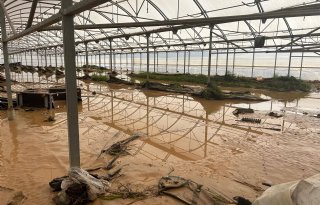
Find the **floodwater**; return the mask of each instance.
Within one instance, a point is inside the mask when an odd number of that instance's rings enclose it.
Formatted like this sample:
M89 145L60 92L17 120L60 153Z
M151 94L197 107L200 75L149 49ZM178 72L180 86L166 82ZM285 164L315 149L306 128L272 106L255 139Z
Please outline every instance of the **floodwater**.
M82 102L78 103L81 155L81 166L85 168L93 168L106 162L110 158L104 155L98 158L101 150L114 142L127 137L136 132L143 133L143 137L130 145L130 155L121 158L116 165L123 166L122 175L113 186L120 182L136 187L156 186L159 179L173 170L172 174L192 179L230 198L241 195L252 200L267 188L261 184L266 181L276 184L311 176L320 171L320 130L319 125L320 119L312 116L320 112L320 93L305 94L293 92L287 93L253 90L257 94L271 100L259 103L250 103L242 101L212 101L194 98L187 95L141 90L122 85L87 83L78 81L79 85L82 89ZM51 200L54 195L50 190L48 182L54 178L65 175L68 169L68 145L65 102L57 101L54 113L56 122L45 122L51 113L44 109L37 109L33 111L15 110L15 120L10 122L6 119L6 112L0 110L0 204L5 204L15 191L22 191L26 198L23 204L53 204ZM27 88L39 87L43 88L61 83L51 79L39 78L36 84L24 82L15 84L12 90L17 91ZM135 202L135 204L180 204L174 200L164 197ZM253 108L256 113L236 116L231 112L238 108ZM94 204L127 204L130 200L107 201L99 200ZM240 122L242 117L258 118L262 120L260 124ZM271 111L285 115L280 118L274 118L267 115Z

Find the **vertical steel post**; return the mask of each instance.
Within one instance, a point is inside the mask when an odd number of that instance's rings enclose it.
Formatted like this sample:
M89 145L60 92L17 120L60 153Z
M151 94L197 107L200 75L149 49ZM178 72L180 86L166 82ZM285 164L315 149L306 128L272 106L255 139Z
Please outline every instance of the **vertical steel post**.
M80 167L80 157L79 134L78 111L78 102L77 91L76 76L75 53L74 25L73 15L66 15L62 17L63 38L64 52L64 58L66 77L66 84L67 104L67 108L68 112L67 113L68 129L69 149L69 153L70 167ZM72 6L72 0L61 0L62 10Z
M126 53L126 69L128 69L128 53Z
M99 49L98 53L99 61L99 70L101 67L101 51Z
M276 48L275 56L274 69L274 73L273 77L277 76L276 75L277 59L278 55L277 48L276 46L275 50Z
M154 46L154 52L153 56L154 62L154 72L155 74L156 62L156 48Z
M142 52L140 52L139 56L140 54L140 71L141 73L142 65Z
M110 47L109 52L110 52L109 55L109 60L110 66L109 64L110 67L111 72L112 70L113 63L112 60L113 60L112 57L112 40L110 37L109 42L109 49Z
M38 67L40 66L39 55L39 50L37 49L36 51L37 55L37 59Z
M156 61L157 68L157 72L159 72L158 68L159 70L159 51L156 52L157 60L156 58L157 62Z
M216 75L218 75L218 70L219 56L219 50L216 50L217 54L216 52Z
M119 61L120 66L119 64L120 67L120 70L122 70L122 51L120 51L119 56L120 60Z
M58 59L57 54L57 47L54 47L55 53L55 65L56 69L58 66L58 60L57 57Z
M211 73L211 64L212 54L211 56L212 52L212 38L213 34L212 33L213 27L214 26L210 25L210 34L209 43L209 47L208 62L208 85L210 84L211 78L210 79Z
M200 67L201 71L201 76L203 72L202 69L203 71L203 62L204 58L203 60L204 56L204 52L205 51L201 50L201 63Z
M300 72L299 77L300 81L302 77L302 72L304 57L304 52L302 52L301 61Z
M27 65L28 64L27 59L27 52L25 50L24 54L25 52L25 65Z
M4 42L3 40L2 44L3 55L5 71L6 82L6 86L8 102L8 113L7 111L8 116L8 120L13 120L14 118L14 113L12 97L11 84L10 72L9 61L8 46L8 42ZM4 13L3 8L0 8L0 20L1 28L2 40L6 39L7 38L6 27L6 22Z
M166 72L168 72L168 51L166 51Z
M290 77L291 68L292 60L292 49L293 43L291 43L290 52L289 61L288 72L287 77ZM293 40L292 38L291 41Z
M47 48L44 49L45 53L44 55L45 61L45 67L49 66L47 64Z
M184 73L185 75L186 65L186 50L187 46L185 44L184 49Z
M190 60L191 54L191 50L189 50L188 57L188 72L190 75Z
M177 51L177 55L176 64L176 72L180 72L178 70L178 66L179 62L178 64L179 58L179 51Z
M253 78L254 69L255 59L255 48L253 48L253 53L252 64L252 68L251 77Z
M117 67L116 64L116 59L117 55L116 57L117 53L114 51L116 50L112 50L113 54L113 65L115 72Z
M33 50L31 50L30 53L31 64L29 65L33 66L33 59L32 54L33 56Z
M150 64L149 59L150 61L149 45L150 42L149 41L150 34L148 32L146 35L147 40L146 38L147 42L147 81L149 81L149 72Z
M84 67L88 67L89 63L88 54L88 49L87 44L88 44L86 41L85 46L85 64L86 66Z
M226 62L226 66L225 75L229 74L228 73L228 69L229 57L229 42L227 42L227 51Z
M236 49L234 49L233 62L233 67L232 74L234 74L235 66L235 61L236 53Z
M134 70L134 65L135 67L134 62L135 58L132 48L131 51L131 60L132 66L131 71L133 74Z

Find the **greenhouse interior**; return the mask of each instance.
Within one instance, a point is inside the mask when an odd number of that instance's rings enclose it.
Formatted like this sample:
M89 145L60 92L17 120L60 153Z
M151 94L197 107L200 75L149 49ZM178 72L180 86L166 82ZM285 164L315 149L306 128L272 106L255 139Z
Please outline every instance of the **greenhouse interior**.
M320 38L320 0L314 0L85 0L0 0L1 45L0 50L0 205L33 205L37 204L76 205L127 205L132 204L183 205L320 205Z

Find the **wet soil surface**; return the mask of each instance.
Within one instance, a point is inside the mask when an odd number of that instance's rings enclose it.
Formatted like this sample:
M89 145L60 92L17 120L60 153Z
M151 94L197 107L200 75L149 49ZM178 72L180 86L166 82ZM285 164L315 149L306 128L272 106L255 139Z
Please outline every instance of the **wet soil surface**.
M156 186L160 178L170 173L193 180L220 193L226 197L243 196L252 200L262 193L267 187L261 184L265 182L276 184L308 177L320 171L320 137L319 118L313 117L320 112L320 94L283 93L254 91L263 97L269 97L269 101L258 103L250 103L242 101L212 101L194 98L185 95L153 91L140 91L128 86L86 83L79 81L79 85L83 90L83 101L79 103L79 118L81 157L81 167L92 168L105 164L111 157L107 155L99 156L102 149L120 139L124 139L136 132L141 132L146 136L130 144L130 155L124 156L117 160L117 166L122 167L121 177L111 185L116 188L122 184L138 189L143 189ZM54 195L47 184L52 179L66 174L69 166L68 157L68 144L65 103L56 101L55 122L45 122L51 112L43 109L36 109L30 112L23 109L15 110L15 120L9 122L6 118L6 111L0 111L0 204L4 204L14 196L25 204L53 204L52 199ZM40 78L41 84L25 83L18 83L13 86L13 90L17 91L27 88L40 87L44 88L61 83L54 80ZM179 204L181 203L168 197L160 196L135 202L134 204ZM110 201L99 199L93 204L127 204L135 200L121 199ZM236 116L231 113L237 108L253 108L255 113ZM261 119L261 123L252 123L240 121L243 117ZM270 111L285 115L279 118L268 116ZM19 195L19 190L24 195Z

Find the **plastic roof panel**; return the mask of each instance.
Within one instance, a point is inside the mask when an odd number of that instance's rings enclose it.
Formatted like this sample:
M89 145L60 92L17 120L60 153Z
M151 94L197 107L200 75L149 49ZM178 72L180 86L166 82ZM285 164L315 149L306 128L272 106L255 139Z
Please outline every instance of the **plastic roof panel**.
M161 21L166 20L200 18L256 14L260 12L268 12L286 8L306 5L319 4L317 0L262 0L258 1L252 0L178 0L119 0L106 3L96 8L81 13L75 16L74 21L76 25L106 24L130 22L142 22L156 20ZM269 19L264 23L258 20L233 22L215 25L214 30L213 41L226 41L240 39L251 39L258 35L262 35L272 38L278 36L278 39L268 39L265 44L278 46L290 42L290 36L291 34L296 35L306 34L316 28L320 27L319 22L319 16L314 16L310 17L302 17L274 19ZM145 47L146 43L145 35L133 36L130 35L138 32L144 32L166 27L165 25L160 27L148 27L99 29L75 30L75 38L77 42L81 42L85 40L92 40L120 35L128 34L131 36L129 40L121 39L114 40L114 49ZM169 31L151 35L151 46L161 45L166 46L174 44L181 44L180 49L183 48L183 44L198 43L200 45L193 45L192 48L203 48L209 39L209 27L205 26L192 28L180 29L176 35ZM62 32L58 30L56 31L44 31L35 33L10 43L11 50L15 50L42 47L62 44ZM17 32L23 31L26 27L30 12L32 2L28 0L6 0L5 6L9 16ZM39 0L33 21L34 25L59 12L60 6L60 0ZM90 50L100 49L104 50L108 49L109 45L108 41L102 41L88 44ZM253 45L253 40L245 42L241 41L230 44L230 48L241 47L249 47ZM313 37L307 35L295 44L306 44L315 42ZM10 37L13 33L8 23L7 26L7 32ZM226 44L216 43L215 47L226 47ZM78 44L77 49L81 50L85 47ZM61 26L61 22L54 26ZM289 36L285 39L280 36ZM163 47L164 51L169 47ZM169 49L177 49L175 46ZM260 4L263 11L259 9ZM79 0L73 2L79 2Z

